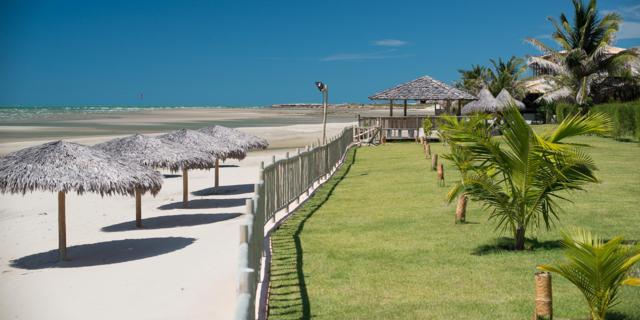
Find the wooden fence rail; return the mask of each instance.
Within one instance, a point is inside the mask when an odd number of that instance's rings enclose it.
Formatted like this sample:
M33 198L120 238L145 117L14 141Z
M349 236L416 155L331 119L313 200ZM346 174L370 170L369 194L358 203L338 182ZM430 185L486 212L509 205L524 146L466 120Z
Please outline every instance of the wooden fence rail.
M259 307L258 314L265 308L263 297L257 302L258 294L257 290L260 282L265 283L265 275L262 271L262 257L265 252L265 225L271 220L275 221L275 214L283 209L288 210L290 204L306 193L317 183L334 173L354 141L354 128L350 127L343 130L341 134L330 140L324 145L309 148L290 157L288 153L285 159L276 161L274 156L272 163L266 167L261 163L259 173L259 181L255 186L255 193L252 199L248 199L246 205L246 222L240 226L240 249L238 289L238 300L234 319L241 320L256 320L256 303ZM263 287L262 296L266 292Z

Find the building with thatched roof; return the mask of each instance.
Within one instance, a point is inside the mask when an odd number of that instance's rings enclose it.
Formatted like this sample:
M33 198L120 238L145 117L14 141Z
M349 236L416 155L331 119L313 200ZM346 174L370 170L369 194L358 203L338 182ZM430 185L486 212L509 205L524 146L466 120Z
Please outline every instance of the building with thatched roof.
M500 104L493 96L489 90L483 87L478 94L478 100L473 101L467 104L462 108L461 113L465 115L476 113L495 113L498 109Z
M509 105L513 105L517 106L520 110L524 110L526 105L522 102L513 98L509 92L505 89L503 88L500 92L496 98L499 104L499 106L503 109Z
M136 196L136 207L139 208L140 195L148 191L155 195L159 192L162 184L161 174L138 164L115 159L101 150L74 143L62 141L57 141L16 151L0 158L0 193L19 193L23 194L37 190L58 192L59 251L61 260L66 259L66 240L65 195L69 192L76 192L80 194L91 192L107 195L116 194Z
M460 108L464 102L477 99L475 96L427 76L424 76L417 79L407 82L377 93L368 98L372 100L389 100L390 106L390 116L393 116L393 100L402 100L404 103L404 116L407 115L407 100L420 101L444 101L449 108L452 101L458 101L458 114ZM446 111L451 113L450 109Z

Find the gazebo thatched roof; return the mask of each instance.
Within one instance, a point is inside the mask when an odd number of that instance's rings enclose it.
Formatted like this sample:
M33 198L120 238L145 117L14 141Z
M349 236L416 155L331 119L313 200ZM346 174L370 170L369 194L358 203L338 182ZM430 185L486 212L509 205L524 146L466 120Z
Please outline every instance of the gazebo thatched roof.
M214 125L197 130L218 139L223 140L230 145L241 148L245 151L259 150L263 150L267 148L269 144L268 144L267 140L238 130L218 125Z
M147 167L158 168L164 168L176 171L183 168L192 169L207 169L214 166L215 160L207 153L192 149L185 148L180 144L163 139L136 134L134 135L115 139L93 146L123 161L132 161Z
M494 98L490 91L484 88L478 93L478 100L470 102L463 107L461 111L462 114L485 113L494 113L498 111L500 104L497 99Z
M155 195L160 190L162 183L161 175L157 172L137 164L115 159L104 152L84 145L63 141L56 141L16 151L0 158L0 193L20 193L24 194L28 191L39 190L57 192L65 192L75 191L79 194L86 192L94 192L103 195L119 194L126 195L133 195L137 189L142 193L149 191Z
M515 104L520 110L524 110L525 109L525 105L524 103L513 98L510 94L506 89L502 89L496 98L501 108L505 108L511 104Z
M227 147L224 142L209 135L194 130L182 129L159 136L158 138L180 144L182 146L192 150L209 153L215 157L223 160L229 158L233 158L240 159L244 158L245 154L243 151Z
M411 81L377 93L368 98L372 100L476 100L477 98L470 94L427 76L424 76Z

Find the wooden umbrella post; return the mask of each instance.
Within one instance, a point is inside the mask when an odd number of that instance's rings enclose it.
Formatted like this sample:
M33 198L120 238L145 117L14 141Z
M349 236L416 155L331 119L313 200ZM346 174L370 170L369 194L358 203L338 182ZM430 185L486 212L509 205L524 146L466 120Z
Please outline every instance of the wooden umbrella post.
M141 221L142 217L141 210L141 191L140 189L136 189L135 191L136 211L136 226L137 228L141 228L142 227L142 223Z
M552 281L551 274L547 272L535 272L535 288L536 292L535 305L535 310L534 319L540 319L549 320L553 319L552 294Z
M214 187L216 187L216 189L219 185L219 160L220 159L216 158L215 163L215 176Z
M183 208L188 208L188 169L183 169L183 176L182 174L183 182Z
M66 233L66 215L65 196L65 192L61 191L58 194L58 219L59 253L59 261L67 261Z

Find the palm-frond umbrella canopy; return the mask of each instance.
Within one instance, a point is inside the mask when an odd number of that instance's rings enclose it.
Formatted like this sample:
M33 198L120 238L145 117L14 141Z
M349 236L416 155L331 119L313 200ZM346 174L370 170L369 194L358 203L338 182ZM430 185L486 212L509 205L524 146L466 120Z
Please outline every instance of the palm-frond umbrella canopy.
M196 168L201 169L205 169L213 167L215 163L215 159L208 154L200 151L186 148L179 144L166 140L138 134L121 138L117 138L94 146L96 148L103 151L120 160L134 162L147 167L156 168L164 168L174 172L184 168L191 169ZM136 196L136 226L141 228L141 200L138 194Z
M246 151L263 150L267 148L269 144L267 140L254 135L249 134L239 130L218 125L198 129L198 131L212 136L221 139L225 139L237 145L242 148Z
M61 260L66 259L66 241L65 196L67 192L76 192L80 194L87 192L95 192L103 196L115 194L130 195L150 192L155 195L160 190L162 183L161 175L157 172L142 166L116 159L104 152L84 145L63 141L57 141L16 151L0 158L0 193L19 193L23 194L37 190L58 192L59 251Z
M496 99L499 103L500 110L501 110L513 104L517 106L520 110L524 110L525 109L525 105L524 103L513 98L510 94L506 89L502 89L496 98Z
M404 100L404 115L407 116L407 100L430 101L458 101L459 106L463 101L476 100L475 96L439 81L428 76L424 76L377 93L368 98L372 100L390 100L390 116L393 116L393 100Z
M127 161L135 162L147 167L168 169L173 172L178 171L183 168L196 169L206 169L210 168L214 165L214 161L211 156L207 153L192 149L187 148L180 144L171 141L139 134L135 134L127 137L113 139L109 141L95 145L94 147L106 152L115 157Z
M497 99L494 98L490 91L485 88L479 92L478 96L478 100L469 103L464 106L461 111L462 114L485 113L493 113L497 112L500 105Z
M239 148L242 152L242 157L235 157L231 156L230 158L241 160L245 157L247 151L259 150L263 150L267 148L268 144L267 140L238 130L218 125L205 127L198 130L198 131L211 136L224 143L225 145L234 150ZM215 171L215 176L214 187L219 187L219 161L216 160Z
M214 157L216 162L219 159L225 159L231 157L244 157L245 152L241 148L234 149L230 148L222 141L211 136L195 130L182 129L159 136L160 139L179 144L183 147L200 152L207 153ZM183 207L188 208L188 168L183 168Z

